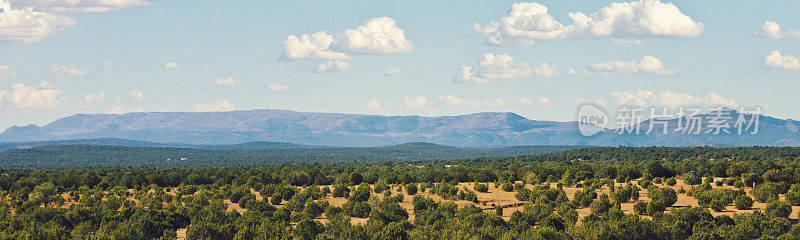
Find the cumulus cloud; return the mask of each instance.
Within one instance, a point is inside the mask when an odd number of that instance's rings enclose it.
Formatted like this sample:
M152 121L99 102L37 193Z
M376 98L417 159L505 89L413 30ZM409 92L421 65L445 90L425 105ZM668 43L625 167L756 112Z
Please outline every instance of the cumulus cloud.
M166 62L163 64L163 68L166 69L178 69L179 67L179 63L175 62Z
M217 79L212 83L216 86L230 86L237 85L241 84L241 82L234 79L235 78L230 77L227 77L223 78L219 78Z
M347 62L341 61L335 60L337 61L328 61L327 63L323 63L318 66L315 70L315 72L321 73L340 72L346 71L350 69L351 68L349 64Z
M300 37L293 35L289 35L283 43L284 48L284 52L280 59L285 60L312 59L329 59L348 60L353 58L346 53L331 51L330 46L334 40L332 35L329 35L323 31L322 31L311 34L304 34Z
M439 99L441 101L446 105L452 107L479 107L481 103L473 99L469 99L465 100L457 97L453 95L443 95L445 96L440 96Z
M218 101L207 103L203 103L195 105L194 110L200 112L215 112L230 111L234 110L235 107L227 100L222 100L224 101Z
M397 76L403 74L403 70L398 68L391 68L387 70L385 74L389 76Z
M422 96L417 96L419 97L409 97L404 99L404 103L406 107L407 108L411 110L416 110L421 109L429 105L428 104L427 98Z
M800 69L800 60L796 57L792 55L783 55L778 51L772 51L762 56L762 65L768 68L786 70L793 70Z
M75 25L77 21L71 18L47 12L43 12L28 8L12 7L10 3L4 0L0 0L0 44L20 42L23 43L38 41L47 37L56 36L57 33Z
M511 56L507 55L497 55L490 53L486 53L480 61L475 66L462 66L453 80L457 83L487 83L502 80L507 80L531 77L532 75L543 76L553 76L558 74L557 67L543 63L539 66L532 68L526 63L522 62L515 62Z
M546 6L532 2L520 2L513 4L507 15L501 18L500 22L492 22L487 25L475 24L474 29L487 35L486 44L501 46L529 46L540 40L587 39L605 38L615 40L615 42L639 42L654 37L695 37L702 33L703 27L702 23L696 22L690 17L682 13L678 7L671 3L663 3L658 0L642 0L633 2L612 3L596 12L588 15L580 12L570 12L569 17L573 20L573 25L565 25L555 20L553 16L549 14Z
M331 47L336 51L348 53L391 53L414 52L414 47L412 42L406 39L403 29L399 28L396 24L396 20L388 17L381 17L377 18L368 19L365 24L354 29L348 29L338 37L333 43Z
M641 106L639 107L650 106L677 107L706 106L712 106L735 107L739 105L734 101L723 97L716 93L710 93L706 96L696 96L689 94L681 93L677 93L667 90L660 92L655 92L647 90L636 90L638 91L631 92L619 91L611 93L611 97L617 104L624 105Z
M761 28L754 32L754 36L760 38L779 39L791 37L796 37L800 36L800 30L793 30L783 31L778 23L770 21L765 21Z
M546 107L550 106L550 99L546 97L539 96L539 97L532 98L528 97L516 98L514 99L513 103L520 106L526 107L541 106Z
M95 13L106 12L131 7L152 5L152 1L138 0L10 0L10 3L21 8L31 8L38 11L49 12L91 12Z
M676 70L670 70L665 68L662 62L658 59L649 55L645 55L639 62L633 61L628 61L624 62L622 61L604 62L592 64L590 65L590 69L595 72L608 75L611 74L634 75L645 74L643 75L666 76L670 76L675 74Z
M540 65L533 68L533 74L537 76L543 76L547 77L556 76L559 74L558 67L556 66L549 65L545 62L542 62Z
M135 101L142 101L143 99L143 92L141 91L131 91L125 96L128 98Z
M15 108L23 110L42 110L58 108L67 105L60 96L62 92L60 89L46 81L45 81L37 86L27 86L22 83L13 84L11 91L0 91L0 100L7 102L14 106Z
M82 76L86 76L86 71L81 69L66 66L62 65L63 66L51 66L51 74L55 75L64 76L77 77Z
M396 25L396 20L388 17L381 17L368 19L365 24L353 29L347 29L342 33L334 36L322 31L311 34L304 34L299 37L295 35L289 35L283 43L284 51L279 59L284 60L315 59L334 60L348 60L353 58L350 54L384 54L410 52L414 52L414 47L411 41L405 38L404 30L400 28Z
M101 102L105 99L106 95L105 91L100 93L88 94L84 94L79 100L80 103L87 105L93 105Z
M364 108L365 108L372 111L378 111L383 109L384 104L373 98L364 103Z
M0 65L0 79L7 78L16 77L16 73L11 71L10 68L11 67Z
M273 83L271 83L267 85L267 87L270 91L279 92L284 92L289 91L293 89L291 86Z

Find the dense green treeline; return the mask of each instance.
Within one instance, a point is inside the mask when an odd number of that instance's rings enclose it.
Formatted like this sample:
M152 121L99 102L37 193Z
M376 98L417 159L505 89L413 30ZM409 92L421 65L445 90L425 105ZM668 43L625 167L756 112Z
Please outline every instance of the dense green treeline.
M105 166L159 166L163 167L174 166L216 166L311 162L359 162L404 161L427 159L453 159L544 154L558 152L578 148L570 146L526 146L495 148L460 148L424 143L411 143L382 147L311 147L278 143L268 144L249 143L240 145L219 146L204 149L169 147L134 147L99 145L68 145L44 146L27 149L13 149L0 152L0 168L35 168L39 169Z

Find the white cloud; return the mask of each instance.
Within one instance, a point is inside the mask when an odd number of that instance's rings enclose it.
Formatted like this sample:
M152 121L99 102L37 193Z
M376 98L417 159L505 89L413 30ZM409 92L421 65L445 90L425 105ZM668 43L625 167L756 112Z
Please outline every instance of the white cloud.
M533 98L525 97L519 98L515 98L514 100L514 104L519 105L525 107L541 106L546 107L550 106L550 99L546 97L538 96L540 97Z
M346 71L350 69L351 68L349 64L347 62L341 61L335 60L337 61L328 61L327 63L323 63L318 66L315 70L315 72L321 73L340 72Z
M98 103L104 100L106 96L106 92L100 92L102 93L88 94L84 94L79 100L80 103L87 105L93 105Z
M49 12L91 12L95 13L106 12L131 7L152 5L152 1L138 0L10 0L11 3L22 8L31 8L38 11Z
M66 105L63 99L60 98L62 91L58 88L46 81L37 86L27 86L22 83L12 84L12 91L0 91L0 100L11 103L15 107L18 109L29 110L41 110L58 108Z
M198 104L194 106L195 111L202 112L213 112L230 111L234 110L235 107L227 100L222 100L224 101L218 101L207 103Z
M754 34L755 37L763 38L776 39L780 39L790 37L796 37L800 36L800 30L793 30L783 31L778 23L770 21L765 21L761 28L757 30Z
M404 99L404 103L406 107L407 108L413 110L421 109L429 105L428 104L427 98L426 98L422 96L417 96L419 97L409 97Z
M465 100L457 97L453 95L443 95L445 96L440 96L439 99L441 101L446 105L452 107L479 107L481 104L477 101L473 99L469 99Z
M633 2L612 3L596 12L589 15L580 12L568 13L573 22L573 25L564 25L556 20L548 12L548 8L538 3L520 2L513 4L506 16L502 17L500 22L492 22L485 26L475 23L474 29L487 35L486 44L502 46L529 46L539 40L584 39L605 38L616 40L615 42L639 42L654 37L695 37L702 33L703 27L701 23L693 21L690 17L684 14L673 3L663 3L657 0L642 0Z
M592 72L588 70L584 70L569 68L571 69L567 69L566 72L568 75L575 76L585 76L592 75Z
M132 100L137 101L142 101L143 99L143 92L141 91L130 91L127 95L126 97Z
M216 86L228 86L237 85L241 84L241 82L234 79L235 78L230 77L227 77L223 78L219 78L217 79L212 83Z
M166 62L163 64L163 68L166 69L175 69L179 68L179 63L175 62Z
M284 52L280 59L285 60L312 59L329 59L348 60L353 58L345 53L335 52L329 49L334 40L332 35L329 35L323 31L322 31L311 34L304 34L300 37L293 35L289 35L283 43L284 48Z
M403 74L403 70L398 68L391 68L387 70L385 74L389 76L397 76Z
M82 76L86 76L87 71L76 68L66 66L62 65L63 66L51 66L51 73L55 75L66 76L77 77Z
M624 105L629 105L642 107L647 106L680 107L705 106L714 106L735 107L739 105L736 102L723 97L716 93L710 93L706 96L694 96L690 94L681 93L677 93L667 90L660 92L655 92L647 90L638 90L634 92L627 92L619 91L611 93L612 98L617 104Z
M0 65L0 79L7 78L11 78L16 77L16 73L11 71L10 68L11 67Z
M47 37L55 36L57 33L75 25L77 21L71 18L46 12L37 11L31 8L12 8L10 3L4 0L0 0L0 44L6 43L23 42L21 43L35 42Z
M779 51L772 51L762 56L762 65L767 68L787 70L793 70L800 69L800 60L796 57L792 55L787 55L783 56Z
M110 68L115 66L115 62L111 61L106 61L101 64L101 67L106 68Z
M267 88L271 91L280 92L284 92L289 91L293 89L291 86L273 83L271 83L267 85Z
M413 52L414 48L413 43L405 38L404 31L396 25L396 20L388 17L381 17L377 18L368 19L365 24L360 26L355 29L346 29L343 33L339 34L335 37L322 31L311 34L304 34L299 37L295 35L289 35L283 43L284 51L279 60L286 60L312 59L335 60L349 60L353 57L349 54L384 54L408 52Z
M658 59L649 55L645 55L639 62L631 61L621 62L623 61L603 62L590 65L591 70L595 72L608 75L613 74L631 75L644 74L658 76L670 76L675 74L676 70L669 70L665 68L662 62Z
M412 42L406 39L403 29L399 28L396 24L396 20L388 17L381 17L377 18L368 19L365 24L354 29L348 29L338 37L331 45L332 49L340 52L349 53L391 53L414 52L414 47Z
M535 75L540 76L553 76L558 74L557 67L548 65L545 62L535 68L529 67L527 63L521 62L516 62L508 55L495 55L491 53L486 53L480 61L475 66L462 66L455 77L454 81L458 83L487 83L502 80L525 78Z
M373 98L374 99L371 99L366 102L365 101L364 107L369 110L376 111L382 110L383 108L383 104L377 100Z
M534 67L533 72L534 75L539 76L543 76L547 77L556 76L559 74L558 67L556 66L549 65L545 62L542 62L541 65Z

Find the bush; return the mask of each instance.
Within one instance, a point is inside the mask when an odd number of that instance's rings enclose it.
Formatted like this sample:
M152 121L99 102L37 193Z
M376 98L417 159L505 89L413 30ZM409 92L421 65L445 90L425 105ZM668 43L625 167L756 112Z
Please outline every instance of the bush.
M333 197L349 197L350 189L346 186L342 185L338 185L334 187L333 194L332 192Z
M510 192L514 190L513 185L510 183L504 183L502 186L502 190L508 192Z
M666 180L666 184L669 186L675 186L677 183L676 179L673 177L671 177Z
M488 192L489 188L486 184L478 183L476 183L474 187L475 190L479 192L484 192L484 193Z
M781 193L784 192L782 186L776 183L770 182L757 185L751 192L755 200L759 202L770 202L778 200Z
M282 196L279 192L275 192L270 199L270 203L273 205L277 205L281 204L282 200Z
M591 209L593 214L600 215L604 214L606 212L611 208L611 204L608 195L604 194L602 194L598 199L594 199L596 200L590 205L590 209Z
M667 205L665 204L663 200L655 200L648 203L646 208L647 214L647 215L652 216L663 213L666 209Z
M404 186L404 187L408 195L415 195L417 193L418 189L416 184L414 183L409 183Z
M639 201L635 203L633 207L634 208L634 212L641 215L647 214L647 205L649 205L645 202Z
M684 175L684 183L690 185L697 185L701 183L702 183L702 180L696 173L692 172L691 172Z
M750 197L746 195L741 195L737 197L734 202L735 203L735 207L740 210L746 210L752 208L754 202L751 197Z
M774 201L776 202L771 203L766 207L765 211L766 215L772 218L778 217L781 218L788 218L788 217L792 211L791 206L788 204L784 202L778 201Z

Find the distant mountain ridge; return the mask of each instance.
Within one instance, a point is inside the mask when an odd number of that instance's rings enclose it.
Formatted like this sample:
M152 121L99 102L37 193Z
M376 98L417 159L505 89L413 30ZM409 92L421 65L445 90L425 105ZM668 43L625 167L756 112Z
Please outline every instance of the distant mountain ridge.
M496 147L538 145L584 146L685 146L709 145L722 146L800 146L800 122L761 116L759 134L691 135L677 133L671 125L667 134L617 134L614 129L607 129L598 135L586 137L580 134L577 122L536 121L508 112L488 112L454 116L429 117L413 116L389 116L354 114L300 112L285 110L246 110L225 112L144 112L121 114L79 114L59 119L43 126L30 125L10 127L0 134L0 142L20 142L112 138L147 142L195 145L226 145L256 142L276 142L306 145L318 145L344 147L364 147L387 146L413 142L424 142L457 147Z

